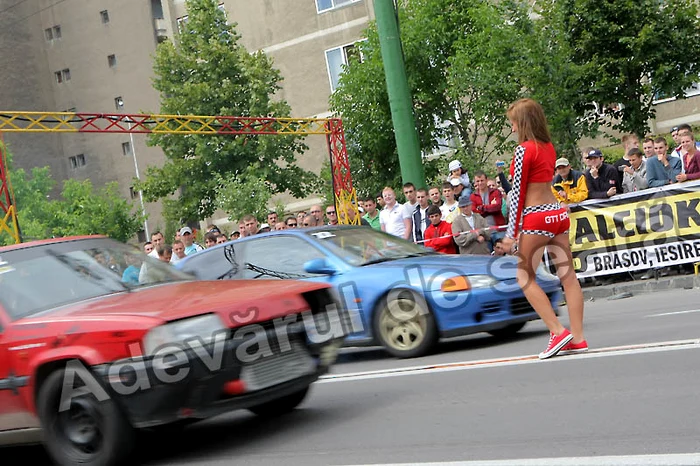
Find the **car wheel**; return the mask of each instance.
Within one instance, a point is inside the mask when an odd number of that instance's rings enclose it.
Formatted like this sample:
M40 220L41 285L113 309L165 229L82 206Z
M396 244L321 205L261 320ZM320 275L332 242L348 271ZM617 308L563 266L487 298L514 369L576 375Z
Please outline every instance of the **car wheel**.
M376 334L380 342L391 355L401 358L411 358L426 355L435 345L438 338L435 320L423 298L409 290L395 290L382 300L380 305L374 315L374 326Z
M491 335L498 338L507 338L513 336L523 328L526 324L526 322L521 322L523 323L512 324L500 329L493 330L488 332Z
M249 408L250 411L257 415L264 417L275 417L289 412L295 409L306 397L309 391L309 387L308 386L303 389L291 394L266 403Z
M114 465L126 459L130 455L134 431L113 399L100 401L93 394L87 393L76 396L70 400L68 409L61 410L61 399L64 386L64 370L58 370L49 375L39 389L37 401L37 410L44 436L44 443L49 453L58 464L67 466L76 464L100 466Z

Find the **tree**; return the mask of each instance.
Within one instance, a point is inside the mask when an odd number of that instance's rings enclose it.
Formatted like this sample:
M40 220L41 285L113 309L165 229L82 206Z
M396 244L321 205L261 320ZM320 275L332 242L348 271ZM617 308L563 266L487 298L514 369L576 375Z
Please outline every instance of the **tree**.
M271 188L264 180L260 179L258 174L262 171L260 165L256 163L246 168L243 173L225 178L219 175L215 178L217 185L216 189L218 205L223 210L228 213L231 221L240 220L246 215L251 214L259 220L266 221L269 210L267 205L272 196Z
M50 194L55 184L48 167L33 168L29 174L24 169L12 169L12 158L8 151L8 170L10 182L13 189L22 236L25 241L55 237L99 234L109 236L119 241L126 242L142 228L143 219L140 213L135 212L134 205L128 202L119 195L117 183L111 183L99 190L95 191L90 180L81 181L73 180L65 180L60 199L50 199ZM7 235L0 235L0 245L12 244L13 240Z
M95 190L90 180L79 181L70 179L64 182L60 200L51 201L50 210L54 215L49 225L52 236L90 235L97 234L105 235L122 242L128 241L138 231L143 228L143 219L140 213L134 212L134 206L119 195L117 182L108 183L99 190Z
M597 118L599 122L619 131L643 135L649 132L648 121L656 116L652 103L657 96L684 98L684 91L699 79L700 67L700 21L695 0L643 0L614 2L594 0L547 0L542 11L544 23L556 24L561 31L567 31L560 36L567 40L571 61L580 67L581 75L577 90L581 96L576 102L575 112L580 116L590 115L589 107L595 101L606 116Z
M509 103L526 94L533 77L528 68L538 61L529 53L540 48L532 43L539 38L531 32L533 27L526 9L517 2L494 2L487 0L412 0L400 6L398 12L406 67L421 147L426 152L447 148L438 146L438 140L459 139L454 157L470 168L480 167L492 156L511 149L510 131L505 114ZM366 31L367 40L358 45L364 60L351 62L341 76L339 86L330 99L332 109L342 115L347 132L348 147L353 175L360 189L369 189L373 195L385 185L400 186L400 173L376 25L372 22ZM437 173L446 163L440 159L425 163L426 178L433 179L446 176L446 171Z
M188 20L182 24L177 43L166 41L157 47L154 66L154 88L161 93L161 111L168 114L289 117L290 109L286 102L272 98L280 88L281 74L273 68L271 60L262 52L250 54L239 42L240 38L233 25L229 25L216 0L187 0ZM232 136L153 134L148 144L161 146L167 159L163 167L150 167L142 184L145 198L151 202L179 193L177 199L164 200L164 216L184 223L212 215L218 206L222 180L240 180L249 166L259 163L257 178L266 180L273 194L287 192L301 198L314 189L318 177L296 165L296 157L306 149L301 136ZM255 198L242 198L240 207L251 211L264 200Z

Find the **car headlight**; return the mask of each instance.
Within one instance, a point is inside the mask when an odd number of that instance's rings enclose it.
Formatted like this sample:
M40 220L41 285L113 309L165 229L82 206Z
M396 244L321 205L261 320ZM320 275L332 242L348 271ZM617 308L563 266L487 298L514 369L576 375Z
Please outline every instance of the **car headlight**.
M498 281L494 278L488 275L475 275L463 276L460 275L451 277L443 281L441 285L441 291L446 292L451 292L468 291L475 288L485 288L497 285Z
M143 340L144 352L146 356L152 356L160 348L167 345L173 345L182 344L189 340L197 338L201 340L205 345L213 342L218 334L227 329L223 322L217 314L206 314L173 322L156 327L148 332Z

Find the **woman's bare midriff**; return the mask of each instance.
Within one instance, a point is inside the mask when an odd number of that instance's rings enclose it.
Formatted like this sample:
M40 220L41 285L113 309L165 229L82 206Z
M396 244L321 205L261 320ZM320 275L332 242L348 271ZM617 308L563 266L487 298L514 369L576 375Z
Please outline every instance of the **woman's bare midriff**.
M557 201L552 192L551 183L529 183L527 186L527 190L525 200L525 207L546 204L555 204Z

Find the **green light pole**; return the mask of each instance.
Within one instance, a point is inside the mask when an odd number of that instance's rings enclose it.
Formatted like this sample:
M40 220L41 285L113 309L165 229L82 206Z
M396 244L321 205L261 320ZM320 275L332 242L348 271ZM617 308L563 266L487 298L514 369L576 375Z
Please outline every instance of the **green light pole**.
M393 0L374 0L374 7L390 105L403 183L411 182L418 188L425 187L425 176L413 111L412 100L407 80L397 19L397 14Z

